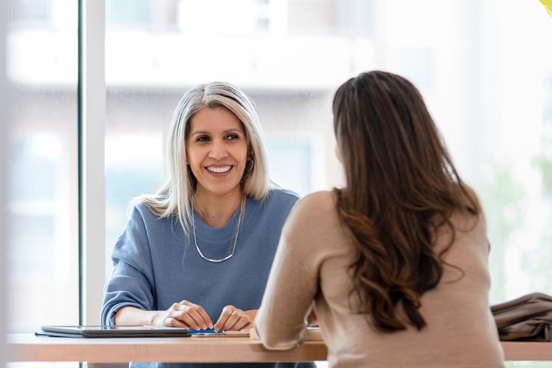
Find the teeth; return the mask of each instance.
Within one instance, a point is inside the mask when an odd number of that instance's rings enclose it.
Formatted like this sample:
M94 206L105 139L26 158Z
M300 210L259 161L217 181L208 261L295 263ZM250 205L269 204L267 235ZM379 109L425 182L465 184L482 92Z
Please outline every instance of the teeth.
M225 167L207 167L207 171L208 170L215 173L224 173L228 171L233 167L231 166L227 166Z

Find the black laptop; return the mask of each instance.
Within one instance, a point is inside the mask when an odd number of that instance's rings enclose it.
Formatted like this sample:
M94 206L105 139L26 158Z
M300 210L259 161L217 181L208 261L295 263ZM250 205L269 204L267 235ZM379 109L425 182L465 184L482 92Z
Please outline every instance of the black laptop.
M66 337L81 338L103 338L156 337L186 337L190 336L187 329L171 327L141 326L41 326L42 331L35 334L39 336Z

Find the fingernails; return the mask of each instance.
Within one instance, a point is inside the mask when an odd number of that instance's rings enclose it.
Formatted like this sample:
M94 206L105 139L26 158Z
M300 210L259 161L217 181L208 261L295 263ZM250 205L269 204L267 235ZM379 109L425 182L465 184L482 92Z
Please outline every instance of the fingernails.
M204 330L207 329L207 325L204 324L202 327Z

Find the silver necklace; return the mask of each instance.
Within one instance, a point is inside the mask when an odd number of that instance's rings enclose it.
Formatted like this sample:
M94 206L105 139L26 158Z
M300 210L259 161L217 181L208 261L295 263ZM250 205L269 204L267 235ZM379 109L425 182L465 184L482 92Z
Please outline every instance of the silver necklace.
M238 220L236 235L233 247L232 253L226 257L222 259L216 260L205 257L198 246L197 239L195 229L195 218L193 221L193 226L194 240L196 248L200 256L204 259L210 262L217 263L223 262L223 261L227 260L233 256L235 251L236 246L239 233L241 220L241 215ZM206 219L197 206L195 206L199 212L200 216L206 221Z

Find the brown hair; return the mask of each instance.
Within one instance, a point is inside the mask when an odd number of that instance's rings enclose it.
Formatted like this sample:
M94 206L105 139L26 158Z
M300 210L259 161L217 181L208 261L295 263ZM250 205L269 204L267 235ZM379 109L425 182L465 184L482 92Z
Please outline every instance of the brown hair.
M420 93L412 83L402 77L388 72L371 71L349 80L337 90L333 102L334 128L346 176L347 186L342 189L336 189L338 214L357 250L357 255L349 270L360 303L359 312L371 316L371 324L377 331L388 332L407 329L397 314L397 307L401 306L408 323L420 330L427 324L419 311L421 295L437 286L442 275L444 262L441 257L453 245L455 232L449 217L457 210L477 215L481 210L478 200L460 178L442 141ZM441 226L449 226L452 232L452 240L439 255L433 252L434 231Z

